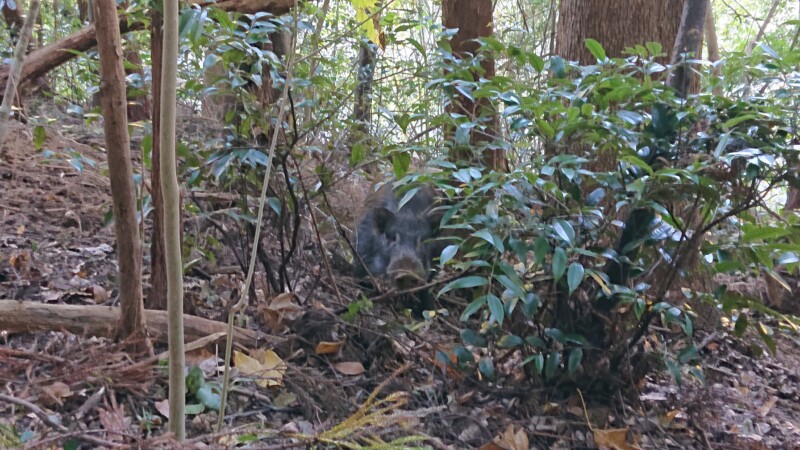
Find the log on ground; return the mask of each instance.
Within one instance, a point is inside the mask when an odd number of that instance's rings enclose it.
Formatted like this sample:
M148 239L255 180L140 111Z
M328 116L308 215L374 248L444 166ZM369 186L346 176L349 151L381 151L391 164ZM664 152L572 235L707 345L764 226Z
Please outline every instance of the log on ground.
M1 300L0 305L0 330L12 333L22 333L42 331L65 331L78 335L102 336L111 338L115 336L117 322L120 312L119 307L46 304L31 301ZM184 315L184 335L186 340L193 341L227 329L227 324L194 316ZM147 329L153 339L165 343L167 338L167 318L166 311L152 310L145 310L145 319ZM253 330L234 327L234 342L249 346L253 346L260 342L274 344L281 343L284 339Z

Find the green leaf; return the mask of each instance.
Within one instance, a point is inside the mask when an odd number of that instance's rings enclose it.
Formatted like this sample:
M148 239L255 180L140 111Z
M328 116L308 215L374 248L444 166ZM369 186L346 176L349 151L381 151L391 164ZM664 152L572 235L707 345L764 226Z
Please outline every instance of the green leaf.
M746 114L741 116L735 117L725 122L722 126L726 129L729 129L743 122L754 119L759 117L755 114Z
M740 314L737 319L734 326L734 332L737 337L742 337L748 326L748 318L746 314Z
M219 393L215 392L212 384L206 384L197 391L196 396L206 408L211 409L215 411L219 411L221 403L221 397Z
M497 341L497 345L502 348L511 348L520 346L524 344L524 341L519 336L513 335L506 335L501 338Z
M666 359L666 363L668 370L675 380L678 385L682 385L682 376L679 368L675 362L671 359Z
M534 251L535 263L540 266L542 265L550 251L550 246L548 241L545 237L541 236L535 241L534 246Z
M483 229L473 233L473 236L478 237L486 241L497 249L500 254L504 253L504 248L503 241L499 237L494 235L488 230Z
M43 126L39 125L34 128L33 134L35 139L33 140L35 149L38 151L42 149L44 144L46 140L47 134L46 130Z
M381 32L379 28L379 21L377 15L380 11L377 5L377 0L350 0L356 12L356 19L359 23L362 31L367 38L377 45L381 46L380 36Z
M474 314L482 308L486 303L486 296L482 296L470 303L465 309L460 318L461 321L466 321Z
M395 176L399 179L404 177L407 173L411 162L411 157L409 153L403 152L392 153L392 165Z
M494 379L494 368L492 359L488 357L482 357L479 361L478 367L480 371L483 375L489 379Z
M569 267L567 275L567 279L569 290L569 294L571 294L575 291L582 281L584 276L584 268L581 264L577 262L573 262Z
M186 376L185 380L187 393L195 395L201 387L205 385L205 381L203 373L201 369L196 366L192 366Z
M488 283L487 278L480 276L469 276L462 278L458 279L451 282L446 285L439 291L438 296L440 296L452 290L472 288L487 285Z
M523 361L523 365L524 365L530 362L534 362L534 370L536 374L541 375L543 370L544 364L544 356L541 354L536 354L528 357Z
M548 380L552 379L555 375L559 367L561 360L561 355L559 351L552 351L548 356L545 366L545 379Z
M200 414L204 412L205 408L203 404L186 404L185 407L185 414L190 415L196 415Z
M554 280L556 282L561 279L566 269L567 263L567 258L566 253L563 248L557 247L554 253L552 263L552 268Z
M742 240L745 242L752 242L758 240L767 240L782 237L790 233L787 229L779 227L767 226L760 227L751 225L745 225L742 227L743 235Z
M398 203L398 210L402 209L405 204L413 198L415 194L419 191L420 187L409 189Z
M575 371L581 363L583 358L583 350L580 348L576 348L571 351L568 359L568 363L567 367L569 375L573 375Z
M449 245L444 248L440 256L440 266L444 267L445 264L453 258L456 254L458 250L459 246L457 245Z
M606 54L601 44L597 41L593 39L589 38L585 40L585 44L587 48L594 57L599 61L605 61L607 58Z
M491 315L490 320L489 318L490 323L496 321L500 325L502 325L505 314L505 310L502 302L498 297L492 294L487 294L487 302Z
M360 143L357 143L352 146L351 150L349 163L351 167L354 167L360 163L365 159L366 155L366 149L364 145Z
M556 219L553 223L553 228L556 233L560 237L570 245L574 245L575 233L574 229L570 223L562 219Z

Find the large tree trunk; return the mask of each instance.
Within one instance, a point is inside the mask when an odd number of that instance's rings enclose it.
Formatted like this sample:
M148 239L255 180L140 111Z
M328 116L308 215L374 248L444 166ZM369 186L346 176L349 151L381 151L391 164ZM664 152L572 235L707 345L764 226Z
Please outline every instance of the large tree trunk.
M608 57L622 57L626 47L649 42L659 42L667 53L672 49L678 32L683 6L683 0L561 0L557 30L557 38L556 53L569 60L575 60L582 64L592 64L596 61L584 44L587 37L601 42ZM661 60L667 64L669 58Z
M138 231L127 119L125 76L122 57L123 53L115 0L95 0L94 7L99 48L101 81L100 86L104 129L111 187L119 269L119 286L121 314L118 324L119 337L126 338L134 351L151 351L144 326L144 309L142 299L141 264L141 247Z
M474 40L493 35L493 0L443 0L442 17L444 28L459 30L451 39L450 44L454 56L464 59L472 55L477 55L480 49L480 44ZM496 110L489 100L484 98L476 102L456 92L452 101L448 108L451 112L465 115L473 120L483 119L478 127L473 128L470 137L470 147L484 147L481 158L483 165L493 170L506 171L508 165L504 151L491 149L485 147L499 136L499 122ZM472 72L472 81L477 81L480 77L491 79L495 73L494 58L484 54L485 58L481 61L482 73ZM451 159L460 160L471 156L461 151L451 152Z

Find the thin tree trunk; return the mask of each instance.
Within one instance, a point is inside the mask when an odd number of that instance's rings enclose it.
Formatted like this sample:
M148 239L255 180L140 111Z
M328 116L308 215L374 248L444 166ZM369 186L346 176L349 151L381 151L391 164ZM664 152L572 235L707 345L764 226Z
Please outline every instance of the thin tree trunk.
M355 97L353 118L357 125L357 127L366 133L368 125L371 121L371 110L372 100L371 96L377 57L377 46L366 40L362 40L358 56L357 65L357 86L355 92ZM360 123L363 127L358 127Z
M170 410L169 427L176 440L181 441L185 440L185 378L184 373L185 363L183 333L183 273L181 255L181 213L179 189L177 177L175 146L176 95L177 85L177 69L179 34L178 2L173 0L164 1L164 18L163 41L160 123L161 127L159 136L161 151L160 171L164 208L165 254L167 274L169 365L169 404Z
M126 75L138 74L141 83L141 87L133 88L131 93L128 96L128 108L127 112L129 121L141 121L149 119L150 107L148 97L145 88L143 67L141 58L138 51L135 47L135 43L129 42L125 51L124 58L127 63L127 67L125 70Z
M707 59L713 63L719 61L720 55L717 35L713 11L713 3L709 1L709 5L705 21L704 31L708 54ZM722 95L722 85L718 83L714 85L712 93L715 95ZM721 75L721 68L718 64L713 67L713 75L718 79Z
M709 0L686 0L684 4L680 26L672 53L672 69L668 78L668 84L679 93L680 98L686 98L692 87L697 81L692 82L694 77L688 62L684 59L699 58L703 35L703 28L709 9Z
M126 339L132 351L152 351L144 326L144 311L142 299L141 264L141 245L138 232L128 129L124 70L122 58L123 54L115 0L96 0L94 3L101 77L100 87L105 139L111 186L119 268L119 289L122 314L118 323L120 337Z
M713 11L713 5L709 3L707 14L705 20L705 38L708 51L708 61L715 62L720 59L720 55ZM716 68L715 73L720 72Z
M762 23L755 37L748 44L746 48L746 55L750 56L758 42L762 39L765 33L767 27L771 21L774 17L781 2L781 0L773 0L771 6L765 19Z
M8 128L8 122L10 118L13 102L16 97L18 83L24 62L27 47L32 34L33 26L37 17L40 4L40 0L31 0L30 8L17 43L11 65L11 74L6 83L2 104L0 107L0 150L2 150Z
M161 126L161 88L163 44L163 22L163 1L158 1L151 11L151 54L152 66L151 70L152 84L152 145L151 195L153 210L151 245L151 286L144 305L149 309L167 310L167 278L165 260L164 215L164 208L161 184L161 166L160 162L161 154L160 134Z

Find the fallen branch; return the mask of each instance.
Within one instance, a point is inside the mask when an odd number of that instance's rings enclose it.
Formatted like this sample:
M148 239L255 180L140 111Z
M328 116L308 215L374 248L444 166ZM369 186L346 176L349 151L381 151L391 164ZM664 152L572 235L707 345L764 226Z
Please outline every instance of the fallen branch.
M28 301L5 300L0 302L0 329L12 333L24 333L42 331L67 331L73 334L103 336L111 338L115 336L117 321L120 313L117 307L50 304ZM197 340L213 334L226 331L226 324L224 323L189 315L184 315L185 330L184 335L187 340ZM146 327L152 339L165 343L167 338L167 318L166 311L152 310L145 310ZM233 338L235 342L249 346L254 346L257 342L273 344L281 343L284 339L253 330L235 327Z
M39 78L68 61L93 48L98 44L94 25L91 25L56 42L30 52L26 57L21 76L17 86L23 89L35 79ZM288 12L294 4L294 0L224 0L216 3L205 1L194 3L202 7L213 6L228 12L235 11L250 14L257 12L266 12L277 16ZM144 24L139 22L129 23L125 20L120 20L120 33L123 34L144 29ZM9 65L0 66L0 86L5 86L9 75Z
M50 415L36 405L28 401L4 394L0 394L0 400L18 405L24 407L30 411L40 419L44 423L48 426L62 433L70 433L69 429L52 419ZM98 446L112 448L117 447L120 445L90 435L85 432L73 436L82 441Z

